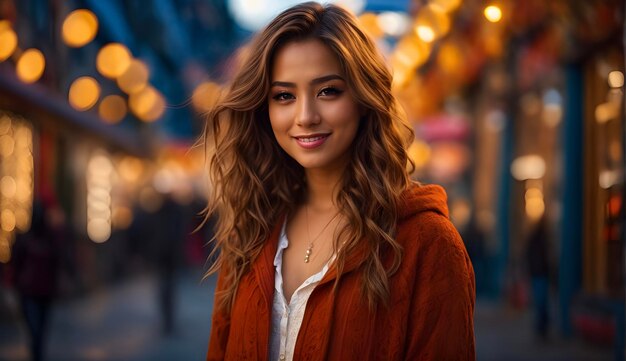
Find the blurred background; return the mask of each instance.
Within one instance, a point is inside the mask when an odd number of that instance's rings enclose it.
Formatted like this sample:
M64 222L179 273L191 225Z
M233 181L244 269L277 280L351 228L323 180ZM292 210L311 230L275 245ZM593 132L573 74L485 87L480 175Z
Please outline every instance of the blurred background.
M214 277L202 280L211 232L210 223L200 228L206 183L202 147L194 146L203 128L203 117L233 73L238 49L275 14L298 1L276 0L0 0L0 360L203 360L210 330ZM385 54L394 73L394 91L402 103L417 134L409 152L417 167L414 179L446 186L453 221L462 235L475 268L477 288L475 327L478 360L625 360L625 323L624 142L624 1L617 0L346 0L337 2L353 10Z

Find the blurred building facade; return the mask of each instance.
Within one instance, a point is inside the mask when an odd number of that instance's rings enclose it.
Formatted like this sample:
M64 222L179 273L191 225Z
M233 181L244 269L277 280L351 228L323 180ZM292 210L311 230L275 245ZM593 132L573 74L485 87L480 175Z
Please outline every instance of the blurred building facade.
M202 196L204 184L199 174L203 166L202 150L189 150L202 130L201 115L215 95L217 75L236 44L236 29L222 1L175 1L163 0L147 2L103 1L0 1L0 141L2 145L0 168L2 183L2 227L0 241L0 262L9 263L16 234L29 228L32 202L37 199L49 199L61 205L70 231L66 244L76 266L80 283L89 287L108 282L132 268L138 253L144 253L148 260L152 239L131 237L140 234L138 222L151 223L166 199L173 198L187 210L188 221L180 235L181 242L190 237L201 244L191 247L201 253L202 239L187 236L193 229L194 214L202 208L196 199Z

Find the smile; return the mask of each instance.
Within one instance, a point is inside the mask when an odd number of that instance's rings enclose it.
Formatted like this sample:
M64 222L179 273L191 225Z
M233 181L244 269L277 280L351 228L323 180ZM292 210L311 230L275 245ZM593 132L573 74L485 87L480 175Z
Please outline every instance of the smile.
M298 137L294 137L298 144L302 147L306 149L311 149L316 148L322 145L330 135L331 134L323 134L319 135L306 136Z

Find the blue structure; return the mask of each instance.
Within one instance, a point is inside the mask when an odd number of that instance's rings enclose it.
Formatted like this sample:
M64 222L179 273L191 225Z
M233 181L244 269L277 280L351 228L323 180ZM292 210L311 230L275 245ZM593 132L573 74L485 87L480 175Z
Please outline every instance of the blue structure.
M580 289L581 281L582 224L583 226L582 208L583 152L582 148L584 119L583 118L583 82L581 69L575 65L568 65L565 71L566 81L565 110L562 135L564 162L563 166L564 176L562 199L563 210L560 233L562 242L560 247L559 264L559 293L560 327L562 334L568 336L572 336L572 327L570 313L572 300Z

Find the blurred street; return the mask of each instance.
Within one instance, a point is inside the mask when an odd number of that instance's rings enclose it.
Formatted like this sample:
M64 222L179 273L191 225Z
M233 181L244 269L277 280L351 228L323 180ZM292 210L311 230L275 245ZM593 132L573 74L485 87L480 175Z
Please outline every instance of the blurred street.
M120 284L80 298L58 302L53 312L49 333L48 351L49 361L96 360L199 360L204 359L210 328L210 318L214 284L213 277L200 284L201 274L197 272L190 272L179 276L174 333L165 337L161 331L160 317L157 305L157 284L156 277L146 275L128 279ZM0 360L27 360L26 330L23 321L3 316L0 326ZM12 293L9 298L14 302L8 306L7 290L3 290L2 315L18 313L5 308L10 307L17 307Z
M201 273L188 271L179 276L175 331L171 336L163 336L160 331L160 321L155 298L157 287L156 278L148 275L133 278L118 285L84 297L60 302L53 312L48 349L49 361L95 360L200 360L204 359L209 331L213 296L214 278L210 278L200 284ZM531 330L531 320L529 312L507 309L496 303L479 300L476 309L475 323L478 360L495 360L517 361L534 360L557 361L612 360L611 350L587 344L577 340L564 340L553 336L543 343L534 339ZM8 307L16 307L14 296L3 289L2 319L0 326L0 360L15 361L27 360L26 333L21 320L7 316Z

